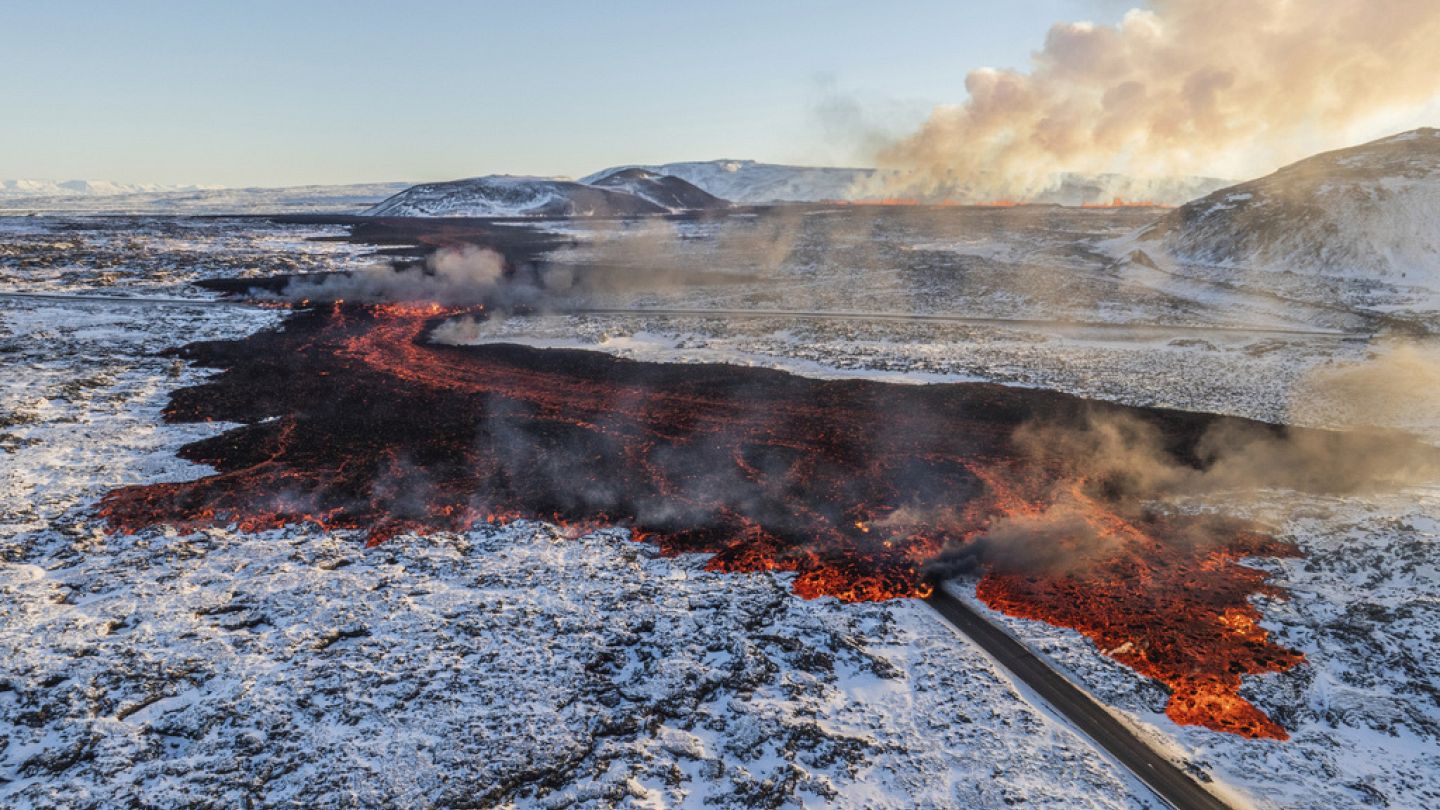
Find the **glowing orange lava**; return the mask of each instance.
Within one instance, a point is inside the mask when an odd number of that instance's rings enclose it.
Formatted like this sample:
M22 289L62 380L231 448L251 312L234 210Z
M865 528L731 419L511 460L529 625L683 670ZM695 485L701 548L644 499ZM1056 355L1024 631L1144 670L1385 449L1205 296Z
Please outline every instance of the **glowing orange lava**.
M1261 616L1249 599L1252 594L1282 595L1263 571L1240 564L1242 558L1295 556L1295 547L1239 524L1213 526L1224 542L1213 546L1203 542L1175 543L1164 538L1186 530L1172 518L1152 518L1148 525L1126 520L1084 496L1071 493L1083 506L1085 519L1107 539L1109 552L1064 570L1043 572L992 569L981 578L976 594L986 605L1007 614L1074 629L1091 639L1103 653L1172 689L1165 713L1177 723L1202 726L1254 738L1289 739L1284 729L1239 695L1241 676L1288 670L1305 660L1302 654L1273 643L1259 623Z

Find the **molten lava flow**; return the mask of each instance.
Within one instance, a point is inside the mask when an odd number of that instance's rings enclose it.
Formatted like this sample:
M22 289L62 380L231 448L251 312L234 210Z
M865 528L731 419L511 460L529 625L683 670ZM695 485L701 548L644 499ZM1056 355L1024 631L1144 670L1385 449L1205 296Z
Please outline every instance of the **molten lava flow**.
M1283 737L1285 732L1237 695L1241 675L1289 669L1301 656L1270 643L1247 596L1269 590L1262 572L1238 564L1244 556L1293 554L1293 548L1245 529L1198 517L1154 518L1090 492L1073 469L1024 457L1013 436L1022 424L1077 425L1095 411L1139 414L1172 438L1177 459L1194 464L1194 444L1217 417L1092 403L1058 393L981 384L895 385L859 380L815 380L753 367L638 363L598 353L501 345L458 347L426 344L428 327L455 311L432 306L336 306L298 311L280 326L240 341L191 344L178 353L222 372L204 384L176 392L164 415L172 422L226 421L240 426L182 449L182 457L214 467L215 474L193 481L123 488L106 495L101 511L116 531L168 523L184 531L229 524L250 531L303 522L366 532L372 544L406 532L461 530L486 522L538 517L570 526L625 525L669 554L708 552L712 571L794 571L797 594L857 601L928 595L927 566L946 550L971 545L1002 522L1043 513L1060 492L1089 535L1106 538L1102 553L1073 568L992 566L979 585L979 596L998 610L1078 629L1116 659L1172 687L1169 715L1177 721L1253 736Z
M1177 723L1202 726L1254 738L1288 739L1286 731L1239 695L1241 676L1288 670L1304 660L1303 654L1274 644L1258 623L1261 617L1249 600L1251 594L1281 595L1263 572L1238 563L1245 556L1295 556L1296 548L1238 524L1226 525L1217 518L1205 536L1224 538L1218 546L1200 540L1176 543L1164 538L1187 533L1173 518L1130 522L1079 494L1089 524L1111 541L1107 553L1068 568L1040 573L999 569L988 572L979 582L976 595L990 607L1005 613L1074 629L1093 640L1104 653L1173 690L1165 713Z

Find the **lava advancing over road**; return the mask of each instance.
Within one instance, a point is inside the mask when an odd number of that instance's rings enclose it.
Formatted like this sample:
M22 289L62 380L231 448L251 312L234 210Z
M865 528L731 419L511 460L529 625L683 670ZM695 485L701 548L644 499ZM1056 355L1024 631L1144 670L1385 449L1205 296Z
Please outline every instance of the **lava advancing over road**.
M927 595L932 563L969 548L1002 546L1001 525L1045 518L1062 502L1070 529L1053 532L1054 555L1027 561L1003 554L980 559L980 597L996 609L1076 629L1094 640L1107 654L1172 688L1168 714L1177 721L1255 737L1285 738L1285 731L1237 694L1242 675L1288 670L1303 657L1270 641L1248 596L1269 591L1264 573L1239 563L1245 556L1294 554L1293 547L1236 524L1202 516L1150 515L1109 482L1085 480L1075 459L1038 458L1023 451L1015 435L1024 425L1078 425L1098 412L1141 418L1157 427L1176 463L1199 465L1195 443L1219 417L1093 403L1057 393L984 384L900 385L858 380L815 380L755 367L638 363L599 353L499 345L465 347L428 344L424 336L446 311L433 307L335 306L298 311L277 328L237 341L190 344L177 354L222 372L206 383L175 392L164 416L172 422L227 421L240 426L182 448L183 458L215 467L215 474L194 481L123 488L105 497L101 511L116 531L166 524L185 530L231 525L250 532L301 522L365 531L373 544L406 532L462 530L485 522L537 517L574 526L625 525L669 554L709 552L711 569L736 572L793 570L797 594L863 601ZM1087 550L1068 563L1067 546L1085 539Z

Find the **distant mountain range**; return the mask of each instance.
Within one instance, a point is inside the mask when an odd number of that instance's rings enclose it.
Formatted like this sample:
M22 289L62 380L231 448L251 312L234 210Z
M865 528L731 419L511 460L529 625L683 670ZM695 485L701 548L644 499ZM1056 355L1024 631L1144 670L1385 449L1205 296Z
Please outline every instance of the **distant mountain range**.
M1116 175L1060 175L1049 190L1029 201L1068 204L1105 203L1114 198L1183 204L1134 237L1146 252L1183 262L1440 286L1440 129L1418 129L1358 146L1313 156L1262 178L1234 185L1210 177L1142 180ZM380 216L626 216L720 209L729 205L866 199L894 195L904 186L898 174L875 169L791 166L742 159L612 167L575 181L550 178L495 176L417 185L390 183L262 189L169 188L90 181L0 181L0 211L186 213L363 213Z
M0 179L0 198L21 197L55 197L108 196L139 193L180 192L220 188L216 186L191 185L177 186L157 184L129 184L103 180L70 180L60 181L41 179Z
M967 198L958 189L948 193L907 194L904 174L880 169L794 166L742 160L721 160L607 168L576 181L499 175L415 186L365 212L376 216L618 216L716 209L729 202L744 204L874 200L904 197L920 202ZM1222 187L1228 182L1212 178L1172 178L1144 181L1117 175L1061 175L1052 188L1026 202L1077 205L1120 201L1177 204Z
M409 183L380 183L345 185L318 185L275 188L199 188L158 190L132 190L141 187L93 181L68 181L64 192L54 192L54 187L65 184L33 185L50 181L0 181L15 184L16 191L0 191L0 213L114 213L169 214L358 213L391 195L410 187ZM78 190L80 182L91 191Z
M428 184L386 183L275 188L234 188L121 183L99 180L0 180L0 210L82 212L191 213L322 212L355 213L371 205L371 213L395 216L479 216L582 215L604 212L614 215L658 213L714 207L717 199L742 204L871 200L910 196L920 202L967 198L961 189L931 189L925 194L910 194L902 172L869 168L800 166L725 159L639 166L629 165L608 168L577 180L499 175ZM1176 205L1223 187L1229 182L1212 178L1177 178L1138 180L1118 175L1060 175L1051 188L1025 201L1074 205L1110 202L1116 198ZM683 181L688 188L663 190L665 176ZM639 198L627 201L595 191L611 190ZM388 199L406 190L412 192L401 200Z
M716 160L711 161L611 167L581 179L580 183L595 183L615 174L636 169L678 177L710 193L737 203L754 204L785 202L857 201L903 197L919 202L949 200L984 202L958 184L948 187L928 177L912 176L905 171L868 168L816 167L761 163L749 160ZM1073 205L1110 203L1116 200L1177 205L1227 185L1232 181L1211 177L1134 178L1116 174L1086 175L1068 173L1055 176L1051 186L1022 202Z

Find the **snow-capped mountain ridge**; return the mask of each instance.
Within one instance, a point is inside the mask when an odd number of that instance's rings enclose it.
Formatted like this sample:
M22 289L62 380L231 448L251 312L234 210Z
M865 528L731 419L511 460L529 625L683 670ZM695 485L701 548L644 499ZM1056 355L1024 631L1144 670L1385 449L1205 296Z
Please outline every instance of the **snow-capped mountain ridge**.
M17 179L0 179L0 197L96 196L108 196L124 194L210 190L223 188L215 185L171 185L148 183L122 183L106 180L73 179L60 181L48 179L21 178Z
M740 203L755 204L795 202L852 201L881 198L911 198L921 201L959 200L981 202L970 188L937 186L933 177L894 169L804 166L762 163L752 160L723 159L708 161L682 162L652 165L625 165L608 168L581 179L581 183L597 183L617 174L638 169L681 178L710 193ZM1091 175L1065 173L1055 176L1047 189L1025 198L1025 202L1073 205L1110 202L1117 198L1132 201L1140 200L1163 204L1179 204L1229 184L1228 180L1206 177L1135 178L1117 174Z

